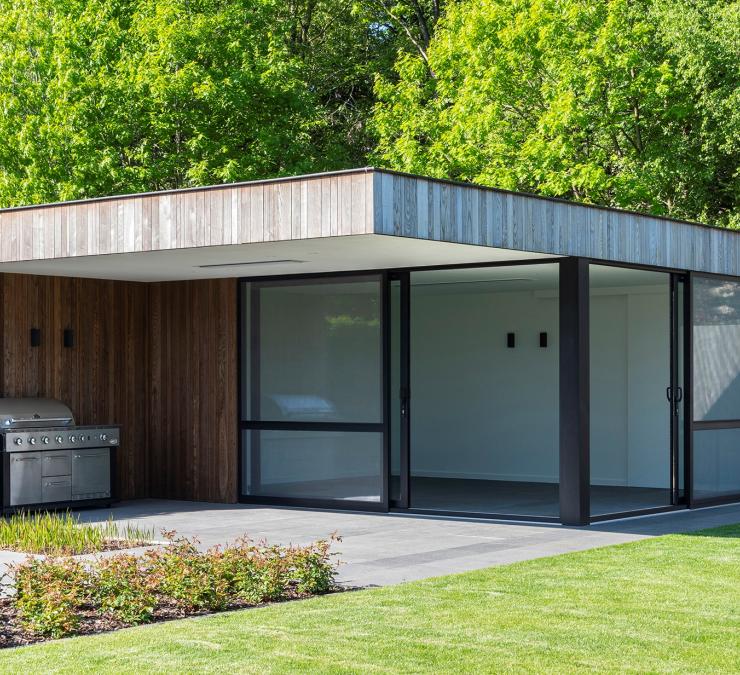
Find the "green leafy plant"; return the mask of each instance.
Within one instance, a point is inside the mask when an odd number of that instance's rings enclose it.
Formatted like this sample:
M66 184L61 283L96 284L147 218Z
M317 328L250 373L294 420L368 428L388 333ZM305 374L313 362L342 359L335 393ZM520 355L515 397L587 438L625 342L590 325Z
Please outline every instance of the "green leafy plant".
M54 638L65 636L75 631L79 623L79 610L90 598L90 575L83 565L71 559L46 558L48 559L30 559L12 569L16 591L12 601L18 612L22 626L33 633Z
M197 547L197 540L177 537L169 532L164 535L170 542L168 547L150 551L145 554L146 571L155 592L172 600L184 611L219 610L227 606L229 601L229 581L219 571L220 550L201 553Z
M404 53L396 60L396 77L378 77L376 88L378 98L373 123L379 142L374 162L394 169L630 209L740 228L737 200L740 193L740 74L738 54L739 3L720 0L470 0L450 4L423 56Z
M148 622L152 620L157 601L151 582L140 565L141 558L128 554L121 554L106 558L101 558L94 569L94 585L93 600L103 613L107 613L124 623L134 625Z
M71 558L30 559L10 569L10 575L17 591L9 595L23 627L31 633L54 638L76 633L84 614L85 620L106 616L128 625L136 625L172 615L173 606L183 615L204 611L214 611L328 592L334 587L336 567L330 547L337 537L302 547L267 545L264 541L256 544L244 537L225 547L214 547L205 551L199 550L197 540L179 537L173 532L164 532L168 544L139 555L123 553L96 557L84 564Z
M82 523L79 517L69 512L61 513L38 512L30 513L22 511L0 521L0 549L20 551L35 554L58 555L74 555L97 552L111 548L126 548L151 543L154 539L154 531L129 524L118 524L111 519L101 524Z
M249 604L256 604L278 599L285 593L289 583L289 563L287 555L280 547L267 545L263 543L256 545L244 537L225 550L220 556L219 572L229 584L236 597Z
M296 590L302 594L321 594L330 591L335 585L336 566L332 559L330 551L331 543L340 539L334 534L329 541L322 540L304 547L299 547L291 549L288 555L292 572L292 578L296 584Z

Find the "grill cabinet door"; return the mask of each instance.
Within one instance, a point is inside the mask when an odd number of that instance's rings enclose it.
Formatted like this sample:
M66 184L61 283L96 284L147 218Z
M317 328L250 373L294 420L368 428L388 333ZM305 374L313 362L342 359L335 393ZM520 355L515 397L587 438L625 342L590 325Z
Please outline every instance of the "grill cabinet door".
M63 476L59 477L44 477L42 481L42 497L44 503L63 502L68 502L71 498L71 478L68 476Z
M74 451L72 457L72 499L84 499L105 498L110 496L110 454L108 448L88 449Z
M42 502L42 471L41 452L22 452L20 453L12 453L10 459L10 506L29 504L36 504Z
M44 477L67 476L71 475L71 459L72 451L63 450L61 451L48 451L43 454L42 463L42 474Z

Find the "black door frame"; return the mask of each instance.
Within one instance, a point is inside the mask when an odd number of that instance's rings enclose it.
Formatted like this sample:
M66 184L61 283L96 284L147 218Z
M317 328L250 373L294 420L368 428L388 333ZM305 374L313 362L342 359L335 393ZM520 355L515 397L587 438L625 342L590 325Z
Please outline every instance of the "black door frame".
M693 494L692 474L693 456L693 432L706 428L740 428L740 422L694 422L692 400L693 373L692 342L693 278L698 276L739 281L737 277L691 272L670 268L582 258L561 257L483 263L418 266L399 269L376 269L346 272L323 272L241 278L237 280L237 326L239 381L237 401L238 458L237 456L239 502L312 508L375 511L396 511L444 516L583 524L642 514L728 503L739 500L740 495L697 501ZM409 508L410 446L410 424L411 400L409 363L410 347L410 272L421 270L479 268L554 263L560 263L561 299L560 303L561 451L561 518L556 518L490 513L447 512ZM243 366L248 359L244 331L243 302L246 283L271 282L317 282L355 276L378 275L381 279L381 303L383 355L383 422L372 429L383 432L383 495L380 503L316 499L300 499L244 495L242 483L243 473L242 432L245 427L263 427L263 422L243 423L242 418ZM592 264L670 273L673 292L679 282L684 285L683 360L683 395L684 417L683 429L675 429L670 447L682 432L684 440L684 499L670 506L591 517L589 504L588 399L588 275L583 272ZM405 353L401 395L406 399L405 420L400 430L402 445L401 461L406 481L402 481L400 499L391 503L389 493L390 465L390 435L394 430L391 420L390 361L390 324L392 320L390 302L390 284L397 280L402 288L401 345ZM567 472L578 488L563 496L563 454L571 467ZM678 329L675 307L672 300L671 327L672 343ZM671 383L676 384L676 355L671 355ZM563 375L570 371L577 366L575 381L563 383ZM676 462L671 458L671 485L676 485ZM572 427L570 437L563 438L563 420ZM570 288L576 295L566 293L563 284L568 277L571 281ZM570 516L563 511L563 498L569 502ZM573 334L568 338L563 321L564 317Z
M391 321L395 318L400 321L399 341L400 357L399 392L390 392L391 396L400 396L400 418L396 424L400 437L400 491L399 498L390 502L390 511L414 514L472 518L560 523L560 517L511 514L496 512L463 512L450 510L426 509L411 506L411 424L413 401L410 379L411 349L410 343L411 327L411 308L410 275L415 271L482 268L554 264L559 266L559 279L562 278L563 261L572 259L564 258L518 261L507 261L499 263L485 263L468 265L462 264L413 268L402 270L395 270L389 273L389 280L400 284L400 301L397 316L391 317ZM393 420L390 424L391 433L395 433ZM388 305L392 304L388 295Z
M673 506L688 504L686 474L689 464L686 454L686 429L680 425L682 410L685 421L686 391L688 387L686 381L686 344L687 322L686 306L688 279L686 275L672 273L670 277L670 382L666 390L670 411L670 470L671 502ZM681 462L680 454L683 440L684 491L681 495L679 473ZM682 368L679 368L679 360L683 360ZM684 349L678 349L682 341ZM682 289L682 296L678 289ZM679 301L683 297L683 304ZM682 316L683 322L679 320Z
M407 510L410 506L410 431L411 409L410 366L410 271L395 271L388 274L388 293L386 305L389 309L387 332L390 336L393 330L393 322L398 320L398 347L399 391L389 391L388 408L389 434L397 437L399 452L399 492L397 498L388 500L391 508ZM391 294L392 284L398 284L399 290L398 307L394 309ZM399 418L394 420L392 400L397 397L399 401ZM390 373L391 363L390 353L395 346L389 344L389 367L388 374L389 386L393 378ZM389 476L392 471L392 458L389 457ZM388 444L390 449L393 440L389 437Z
M239 279L237 295L239 384L237 392L238 446L238 501L244 503L314 508L388 512L389 506L389 332L388 273L384 271L360 271L322 274L292 275ZM381 323L381 402L382 420L378 422L321 422L262 420L259 413L260 390L258 377L260 365L260 345L259 316L261 309L260 290L265 287L306 283L329 283L360 278L375 278L379 286L379 312ZM259 430L370 432L382 434L381 457L381 494L378 502L352 500L294 497L280 497L246 494L243 477L244 447L244 433ZM259 477L261 455L259 445L253 446L249 459L252 482ZM249 344L244 341L244 298L248 293L250 297L248 324ZM250 414L245 415L243 402L245 387L249 387ZM249 375L245 382L244 365L249 361ZM251 435L259 439L258 434Z
M694 370L693 363L694 296L693 289L696 278L705 278L730 281L736 283L740 283L740 278L726 275L695 272L688 272L688 280L686 304L687 344L686 372L688 375L687 388L690 382L690 390L685 409L686 440L688 452L686 472L688 508L698 508L740 502L740 492L715 497L696 499L693 481L695 456L694 449L694 435L698 432L716 430L740 429L740 419L699 421L694 420L693 398L692 400Z

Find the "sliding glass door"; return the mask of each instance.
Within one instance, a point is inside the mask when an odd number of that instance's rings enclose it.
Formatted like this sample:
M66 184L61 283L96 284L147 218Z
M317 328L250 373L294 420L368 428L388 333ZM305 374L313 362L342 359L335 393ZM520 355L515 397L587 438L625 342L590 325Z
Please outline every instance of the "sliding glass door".
M559 264L557 263L411 271L391 278L391 505L422 511L557 519L559 515L559 312Z
M692 458L690 476L691 492L690 501L692 506L740 498L740 281L716 277L692 275L691 317L693 354L692 367L693 384L692 409Z
M590 505L592 518L674 506L685 501L684 422L684 294L682 277L670 273L593 264L590 268Z
M242 331L242 496L308 505L341 501L343 507L356 504L366 508L385 508L387 502L385 449L383 280L379 274L287 280L243 282L241 291Z

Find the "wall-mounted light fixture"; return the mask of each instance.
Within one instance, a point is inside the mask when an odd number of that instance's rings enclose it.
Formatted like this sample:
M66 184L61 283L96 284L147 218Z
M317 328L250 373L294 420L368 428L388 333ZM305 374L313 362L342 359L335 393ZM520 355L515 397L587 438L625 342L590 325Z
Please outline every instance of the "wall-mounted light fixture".
M39 328L30 328L30 343L31 347L36 347L40 346L41 342L41 332Z
M515 346L515 333L511 332L507 333L507 347L510 348L514 348Z
M548 345L548 336L547 332L540 332L539 337L539 346L542 348L546 348Z
M68 328L63 330L63 346L66 348L70 348L74 347L74 332L72 328Z

